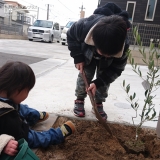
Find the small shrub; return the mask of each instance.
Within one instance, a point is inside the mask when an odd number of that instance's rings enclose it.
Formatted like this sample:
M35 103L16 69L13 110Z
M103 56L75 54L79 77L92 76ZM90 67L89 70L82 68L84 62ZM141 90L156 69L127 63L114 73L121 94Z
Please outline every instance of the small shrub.
M142 55L142 59L145 64L148 68L147 75L144 76L140 68L134 60L133 56L132 58L131 50L128 50L127 52L128 58L134 72L143 80L142 85L143 85L145 89L143 94L145 95L144 103L142 107L142 111L140 115L140 121L138 125L135 125L134 119L138 117L138 109L140 106L138 102L138 100L136 92L135 92L132 94L128 93L130 92L130 84L126 84L125 80L123 80L123 87L128 97L127 99L131 106L134 110L136 114L134 118L133 116L132 119L133 124L136 128L136 138L134 139L138 140L139 132L144 122L155 120L156 116L155 105L153 102L153 100L156 96L157 95L153 95L154 91L158 89L160 85L160 80L156 79L159 77L158 70L159 72L160 68L158 65L160 54L160 44L157 49L152 42L150 45L149 52L150 53L146 53L145 50L145 48L142 43L141 40L141 38L136 27L135 26L133 33L133 34L138 45L140 54Z

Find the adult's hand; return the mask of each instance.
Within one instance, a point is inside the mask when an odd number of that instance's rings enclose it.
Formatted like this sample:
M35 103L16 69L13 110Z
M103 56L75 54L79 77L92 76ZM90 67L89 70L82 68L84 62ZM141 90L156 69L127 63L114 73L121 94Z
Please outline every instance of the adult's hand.
M96 89L97 89L95 84L93 83L91 83L87 91L91 91L93 95L94 97L95 95Z
M17 147L18 149L18 142L14 140L10 140L7 144L3 150L4 153L10 155L11 156L15 156L18 152Z
M84 62L80 62L82 63L78 63L75 65L76 67L80 72L81 74L83 72Z

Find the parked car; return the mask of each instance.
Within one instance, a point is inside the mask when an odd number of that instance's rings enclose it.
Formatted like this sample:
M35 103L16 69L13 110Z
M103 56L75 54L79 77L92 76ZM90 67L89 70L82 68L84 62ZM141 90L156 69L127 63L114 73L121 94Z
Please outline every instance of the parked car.
M54 41L60 42L61 34L61 29L59 23L47 20L36 20L33 24L33 25L28 28L28 37L29 41L33 41L34 40L50 42L50 43Z
M61 43L62 45L66 45L67 43L67 35L66 34L68 30L73 24L75 21L69 21L63 29L61 35Z

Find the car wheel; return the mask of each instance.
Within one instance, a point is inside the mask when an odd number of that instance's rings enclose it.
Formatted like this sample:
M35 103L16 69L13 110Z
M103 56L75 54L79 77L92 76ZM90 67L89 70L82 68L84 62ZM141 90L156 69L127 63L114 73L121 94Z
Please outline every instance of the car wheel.
M65 43L63 42L60 44L65 45Z
M33 39L29 39L29 41L33 41Z
M54 42L53 41L53 36L52 34L51 39L49 42L50 43Z

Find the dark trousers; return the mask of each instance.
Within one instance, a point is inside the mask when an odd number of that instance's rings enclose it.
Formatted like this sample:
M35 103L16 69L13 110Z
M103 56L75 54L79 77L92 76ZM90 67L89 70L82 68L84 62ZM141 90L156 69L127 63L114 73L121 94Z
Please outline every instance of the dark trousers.
M89 85L90 84L95 75L96 72L96 77L98 77L103 71L99 69L100 61L101 60L97 60L93 58L90 64L84 67L84 68ZM85 84L82 77L81 73L79 73L77 80L76 88L75 92L75 96L76 95L78 99L82 99L86 98L87 95L86 90ZM109 95L108 94L109 85L104 85L106 86L99 87L96 91L95 96L95 100L97 103L101 102L105 102L105 98Z

